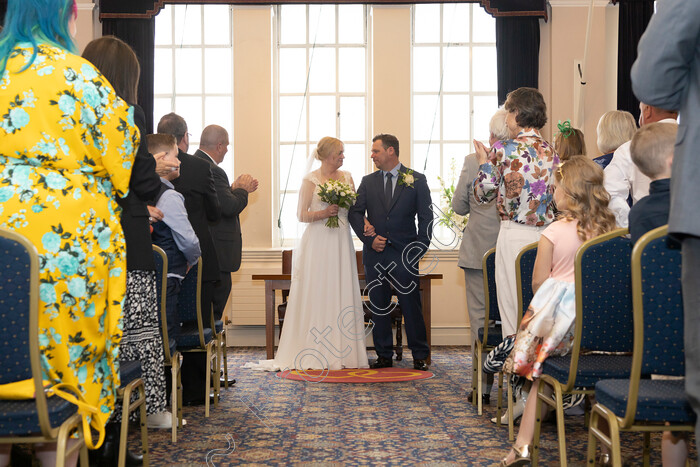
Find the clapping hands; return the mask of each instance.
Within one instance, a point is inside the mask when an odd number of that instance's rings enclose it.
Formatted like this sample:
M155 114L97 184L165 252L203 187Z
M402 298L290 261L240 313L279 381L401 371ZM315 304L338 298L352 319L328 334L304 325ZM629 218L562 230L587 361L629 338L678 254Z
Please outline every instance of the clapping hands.
M488 148L481 142L477 140L473 140L474 145L478 160L479 165L486 163L489 159L489 155L493 153L493 148Z
M249 193L256 191L258 187L258 180L253 178L250 174L242 174L235 180L231 186L232 191L234 189L241 188L245 190Z

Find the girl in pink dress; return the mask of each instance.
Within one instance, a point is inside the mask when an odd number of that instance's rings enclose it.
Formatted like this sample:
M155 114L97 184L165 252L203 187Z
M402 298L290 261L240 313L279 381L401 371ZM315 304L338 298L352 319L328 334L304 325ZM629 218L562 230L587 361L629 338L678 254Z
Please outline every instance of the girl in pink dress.
M616 227L614 215L608 208L610 197L603 185L603 170L586 156L576 155L561 164L555 172L554 200L560 213L557 219L544 230L540 239L533 274L533 289L535 294L520 324L513 349L505 364L506 371L523 376L534 382L541 374L543 361L550 355L564 355L569 352L573 343L575 313L574 262L577 250L587 240L612 230ZM527 399L516 443L507 457L502 460L501 466L524 465L531 463L529 446L532 441L535 422L536 394Z

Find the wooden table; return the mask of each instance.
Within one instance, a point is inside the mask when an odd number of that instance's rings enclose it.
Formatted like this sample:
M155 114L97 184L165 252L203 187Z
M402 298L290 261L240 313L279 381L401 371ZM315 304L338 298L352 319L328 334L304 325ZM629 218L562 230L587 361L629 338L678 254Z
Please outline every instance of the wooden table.
M291 274L260 274L251 276L253 280L265 280L265 314L266 336L266 344L267 358L270 359L274 358L275 322L275 290L289 290L291 281ZM421 292L421 299L422 311L426 327L428 345L430 349L431 343L431 281L434 279L442 279L442 274L428 274L420 277L419 286ZM360 290L365 289L365 277L361 273L358 277L360 284Z

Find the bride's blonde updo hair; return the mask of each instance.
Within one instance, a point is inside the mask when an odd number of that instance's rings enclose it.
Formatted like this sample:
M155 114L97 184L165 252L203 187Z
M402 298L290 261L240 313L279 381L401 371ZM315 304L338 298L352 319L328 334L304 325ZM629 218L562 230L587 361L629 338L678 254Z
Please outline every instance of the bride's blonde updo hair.
M342 141L336 138L327 136L322 138L318 143L314 153L314 156L317 160L322 161L331 155L340 152L344 146Z

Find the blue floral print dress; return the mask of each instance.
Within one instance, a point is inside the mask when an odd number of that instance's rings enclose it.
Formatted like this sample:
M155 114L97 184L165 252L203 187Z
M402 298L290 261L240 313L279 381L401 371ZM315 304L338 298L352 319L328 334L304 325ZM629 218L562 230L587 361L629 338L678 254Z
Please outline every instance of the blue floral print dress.
M79 388L88 403L100 410L100 423L105 424L114 407L115 392L119 385L118 346L121 336L121 318L126 279L125 245L120 222L120 209L113 198L127 193L135 149L139 145L140 135L133 121L133 109L117 97L110 83L87 61L54 46L38 45L36 58L31 62L34 49L30 44L20 44L11 53L0 82L0 227L15 231L29 238L37 248L40 260L39 336L44 378L54 383L70 383Z

